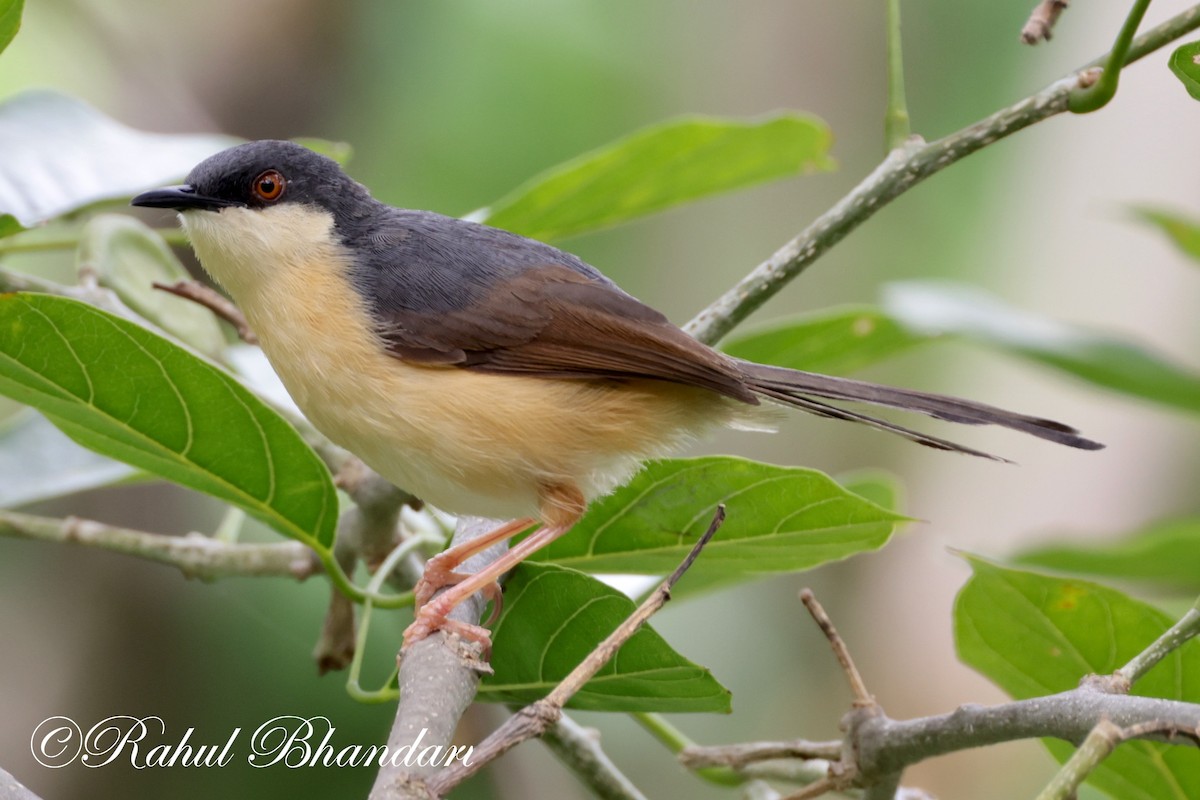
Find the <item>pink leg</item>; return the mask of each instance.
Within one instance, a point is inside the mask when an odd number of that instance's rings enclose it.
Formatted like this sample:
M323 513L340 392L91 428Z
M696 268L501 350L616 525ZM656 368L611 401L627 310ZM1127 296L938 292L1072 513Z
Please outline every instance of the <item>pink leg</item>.
M458 604L476 592L495 583L501 576L537 550L553 541L570 529L571 524L545 526L529 536L479 573L465 577L450 589L420 607L415 620L404 633L404 648L424 638L439 628L448 627L463 636L483 644L486 650L490 652L490 635L486 628L447 620L446 615Z
M468 576L453 570L474 555L487 549L497 543L513 536L536 524L532 518L521 518L504 524L486 533L448 549L430 559L426 564L423 576L415 588L416 602L417 607L424 606L438 590L462 581ZM500 593L498 586L489 590L489 599L498 602Z

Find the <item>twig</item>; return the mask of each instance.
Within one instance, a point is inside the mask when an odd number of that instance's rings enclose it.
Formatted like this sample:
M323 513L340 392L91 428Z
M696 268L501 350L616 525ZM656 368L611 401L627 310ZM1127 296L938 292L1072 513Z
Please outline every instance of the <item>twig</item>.
M145 532L78 518L59 519L0 510L0 536L81 545L131 555L176 567L187 577L207 580L232 576L276 576L302 580L320 570L320 565L311 550L298 542L285 542L274 544L230 544L199 534L191 534L181 537Z
M834 627L830 619L810 589L806 588L800 591L799 597L827 639L846 675L855 699L855 706L872 706L876 704L875 698L869 692L843 640Z
M240 339L247 344L256 345L260 342L245 317L235 304L215 290L198 281L190 280L181 280L171 284L152 282L153 288L170 293L198 304L208 309L234 327Z
M1038 92L962 130L928 144L911 141L902 148L892 151L877 168L837 203L690 321L684 328L702 342L714 344L807 268L810 264L893 199L949 165L1030 125L1066 111L1070 93L1080 86L1080 74L1103 63L1105 56ZM1185 11L1135 39L1123 62L1127 65L1200 26L1200 4Z
M1114 673L1113 678L1123 682L1125 692L1147 672L1167 655L1200 633L1200 599L1184 615L1178 622L1165 632L1155 641Z
M684 749L679 755L680 762L689 769L716 766L724 766L737 769L761 761L782 758L836 760L842 757L843 742L839 740L816 742L799 739L789 741L767 742L753 742L719 746L691 746Z
M1082 744L1062 766L1051 782L1038 795L1036 800L1066 800L1074 795L1078 788L1092 771L1110 754L1123 739L1123 730L1106 719L1102 719L1092 730Z
M783 800L811 800L829 792L836 791L840 788L837 782L829 776L825 776L794 793L786 796Z
M697 542L684 560L660 586L545 697L527 706L512 716L477 747L470 764L459 764L445 768L425 783L436 796L441 796L489 763L521 742L541 734L558 720L567 701L610 660L620 647L657 611L669 600L672 588L691 565L724 521L725 510L722 504L717 510L707 531Z
M563 713L555 724L546 730L542 736L542 742L582 781L602 800L647 800L638 789L612 762L600 746L599 735L595 730L585 728Z
M1041 0L1031 13L1020 34L1022 42L1029 45L1034 45L1042 41L1051 41L1053 29L1062 13L1068 6L1068 0Z

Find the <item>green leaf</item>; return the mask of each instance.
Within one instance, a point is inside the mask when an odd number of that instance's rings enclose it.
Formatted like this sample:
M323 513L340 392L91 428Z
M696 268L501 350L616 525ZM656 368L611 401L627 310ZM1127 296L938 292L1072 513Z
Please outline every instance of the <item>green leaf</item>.
M491 664L495 673L484 678L477 697L484 701L526 704L544 696L636 609L634 603L618 591L589 576L557 565L523 563L512 575L505 587L504 612L494 628ZM680 656L650 626L643 626L567 704L571 708L609 711L730 712L730 693L705 669Z
M672 571L706 530L718 503L726 504L727 516L724 525L680 583L681 589L695 582L798 571L881 547L889 538L897 521L905 519L850 492L820 472L796 467L782 467L730 457L654 461L622 488L593 504L570 532L533 557L588 572L664 575Z
M3 52L15 37L20 27L24 1L20 0L0 0L0 52Z
M146 188L180 180L199 161L239 141L230 137L211 135L171 135L147 133L126 127L76 99L50 91L33 91L19 94L0 103L0 152L5 156L0 172L0 208L26 227L101 200L126 197ZM9 223L0 220L0 233L11 232Z
M980 345L1060 370L1090 383L1128 395L1195 412L1200 410L1200 371L1176 363L1150 349L1106 333L1083 329L1015 309L982 291L953 283L903 282L887 286L882 308L854 307L800 315L730 341L726 351L739 357L799 369L834 373L848 372L931 341L958 340Z
M327 469L291 426L229 375L148 330L75 300L45 295L12 293L0 296L0 393L38 409L76 442L141 469L237 505L280 532L313 547L329 550L333 540L338 500Z
M12 508L127 481L139 473L126 465L80 447L40 415L26 409L23 419L0 433L0 508Z
M1056 570L1117 578L1155 581L1156 586L1166 584L1192 593L1200 591L1200 518L1183 518L1158 522L1115 541L1103 543L1079 541L1041 546L1018 555L1015 560L1019 564L1044 567Z
M867 500L882 508L899 514L904 504L904 488L898 477L892 473L882 469L872 468L864 468L837 475L834 479L846 490Z
M0 214L0 238L4 238L28 230L23 226L10 214Z
M152 287L155 282L171 284L191 277L162 238L136 219L125 215L101 214L88 221L80 235L79 264L88 266L95 271L101 284L114 290L123 302L140 315L206 355L215 356L224 350L226 342L217 320L209 310L192 302Z
M1173 212L1145 207L1134 208L1135 213L1142 219L1157 226L1170 237L1179 249L1196 261L1200 261L1200 223Z
M646 128L542 173L482 212L486 223L541 240L558 239L612 226L695 199L806 171L832 170L833 162L827 155L832 138L825 124L812 116L785 114L754 122L713 118L687 117Z
M752 361L829 374L847 374L927 341L929 337L910 331L899 321L890 317L882 310L865 305L818 311L762 326L728 341L723 347L730 355Z
M1195 99L1200 100L1200 41L1181 45L1170 55L1169 66L1172 72L1177 76L1191 96Z
M1200 372L1170 362L1167 358L1142 346L1108 334L1081 329L1014 309L978 290L951 284L906 283L889 286L884 305L885 311L912 332L930 338L943 335L955 336L1061 370L1105 388L1194 412L1200 411Z
M1057 578L1004 568L973 557L969 560L974 573L957 598L954 615L956 643L960 658L1019 700L1073 689L1083 675L1112 673L1163 633L1174 622L1160 611L1106 587L1082 581ZM1200 797L1200 760L1192 749L1140 741L1125 742L1093 772L1090 782L1120 800L1162 800ZM1200 701L1200 644L1192 640L1151 670L1133 689L1136 694L1193 702ZM1060 762L1066 760L1075 748L1062 741L1046 740L1046 745Z

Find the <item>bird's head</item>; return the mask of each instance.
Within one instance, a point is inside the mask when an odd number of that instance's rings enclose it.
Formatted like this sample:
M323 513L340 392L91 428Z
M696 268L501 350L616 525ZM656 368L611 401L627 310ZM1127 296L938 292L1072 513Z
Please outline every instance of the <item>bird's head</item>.
M256 281L256 274L288 260L310 259L337 246L344 238L344 230L367 217L379 205L364 187L346 175L335 161L292 142L265 139L237 146L213 155L196 166L181 185L152 190L134 197L131 205L176 210L205 268L235 295L241 283Z

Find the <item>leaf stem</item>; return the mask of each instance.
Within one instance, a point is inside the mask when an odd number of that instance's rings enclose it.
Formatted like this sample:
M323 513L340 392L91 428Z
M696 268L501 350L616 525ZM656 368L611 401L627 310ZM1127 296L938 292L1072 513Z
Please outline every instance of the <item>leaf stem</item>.
M681 731L659 714L650 712L636 712L629 715L635 721L677 757L686 749L696 747L695 743ZM692 773L704 780L719 786L737 786L749 780L730 768L722 766L707 766L691 769Z
M363 689L360 682L361 669L366 646L371 616L375 603L371 598L377 596L387 578L402 559L424 544L432 543L435 537L418 534L407 538L391 551L376 571L366 588L361 619L356 634L354 653L349 667L346 686L347 693L355 700L365 703L378 703L389 702L398 698L399 692L393 685L398 669L394 669L380 689L372 691Z
M1136 0L1119 32L1099 77L1092 85L1075 89L1069 96L1068 107L1072 113L1081 114L1098 110L1111 101L1117 91L1120 73L1126 62L1133 39L1151 0Z
M888 98L884 126L886 152L902 146L911 134L910 122L905 93L900 14L900 0L887 0L887 48Z

